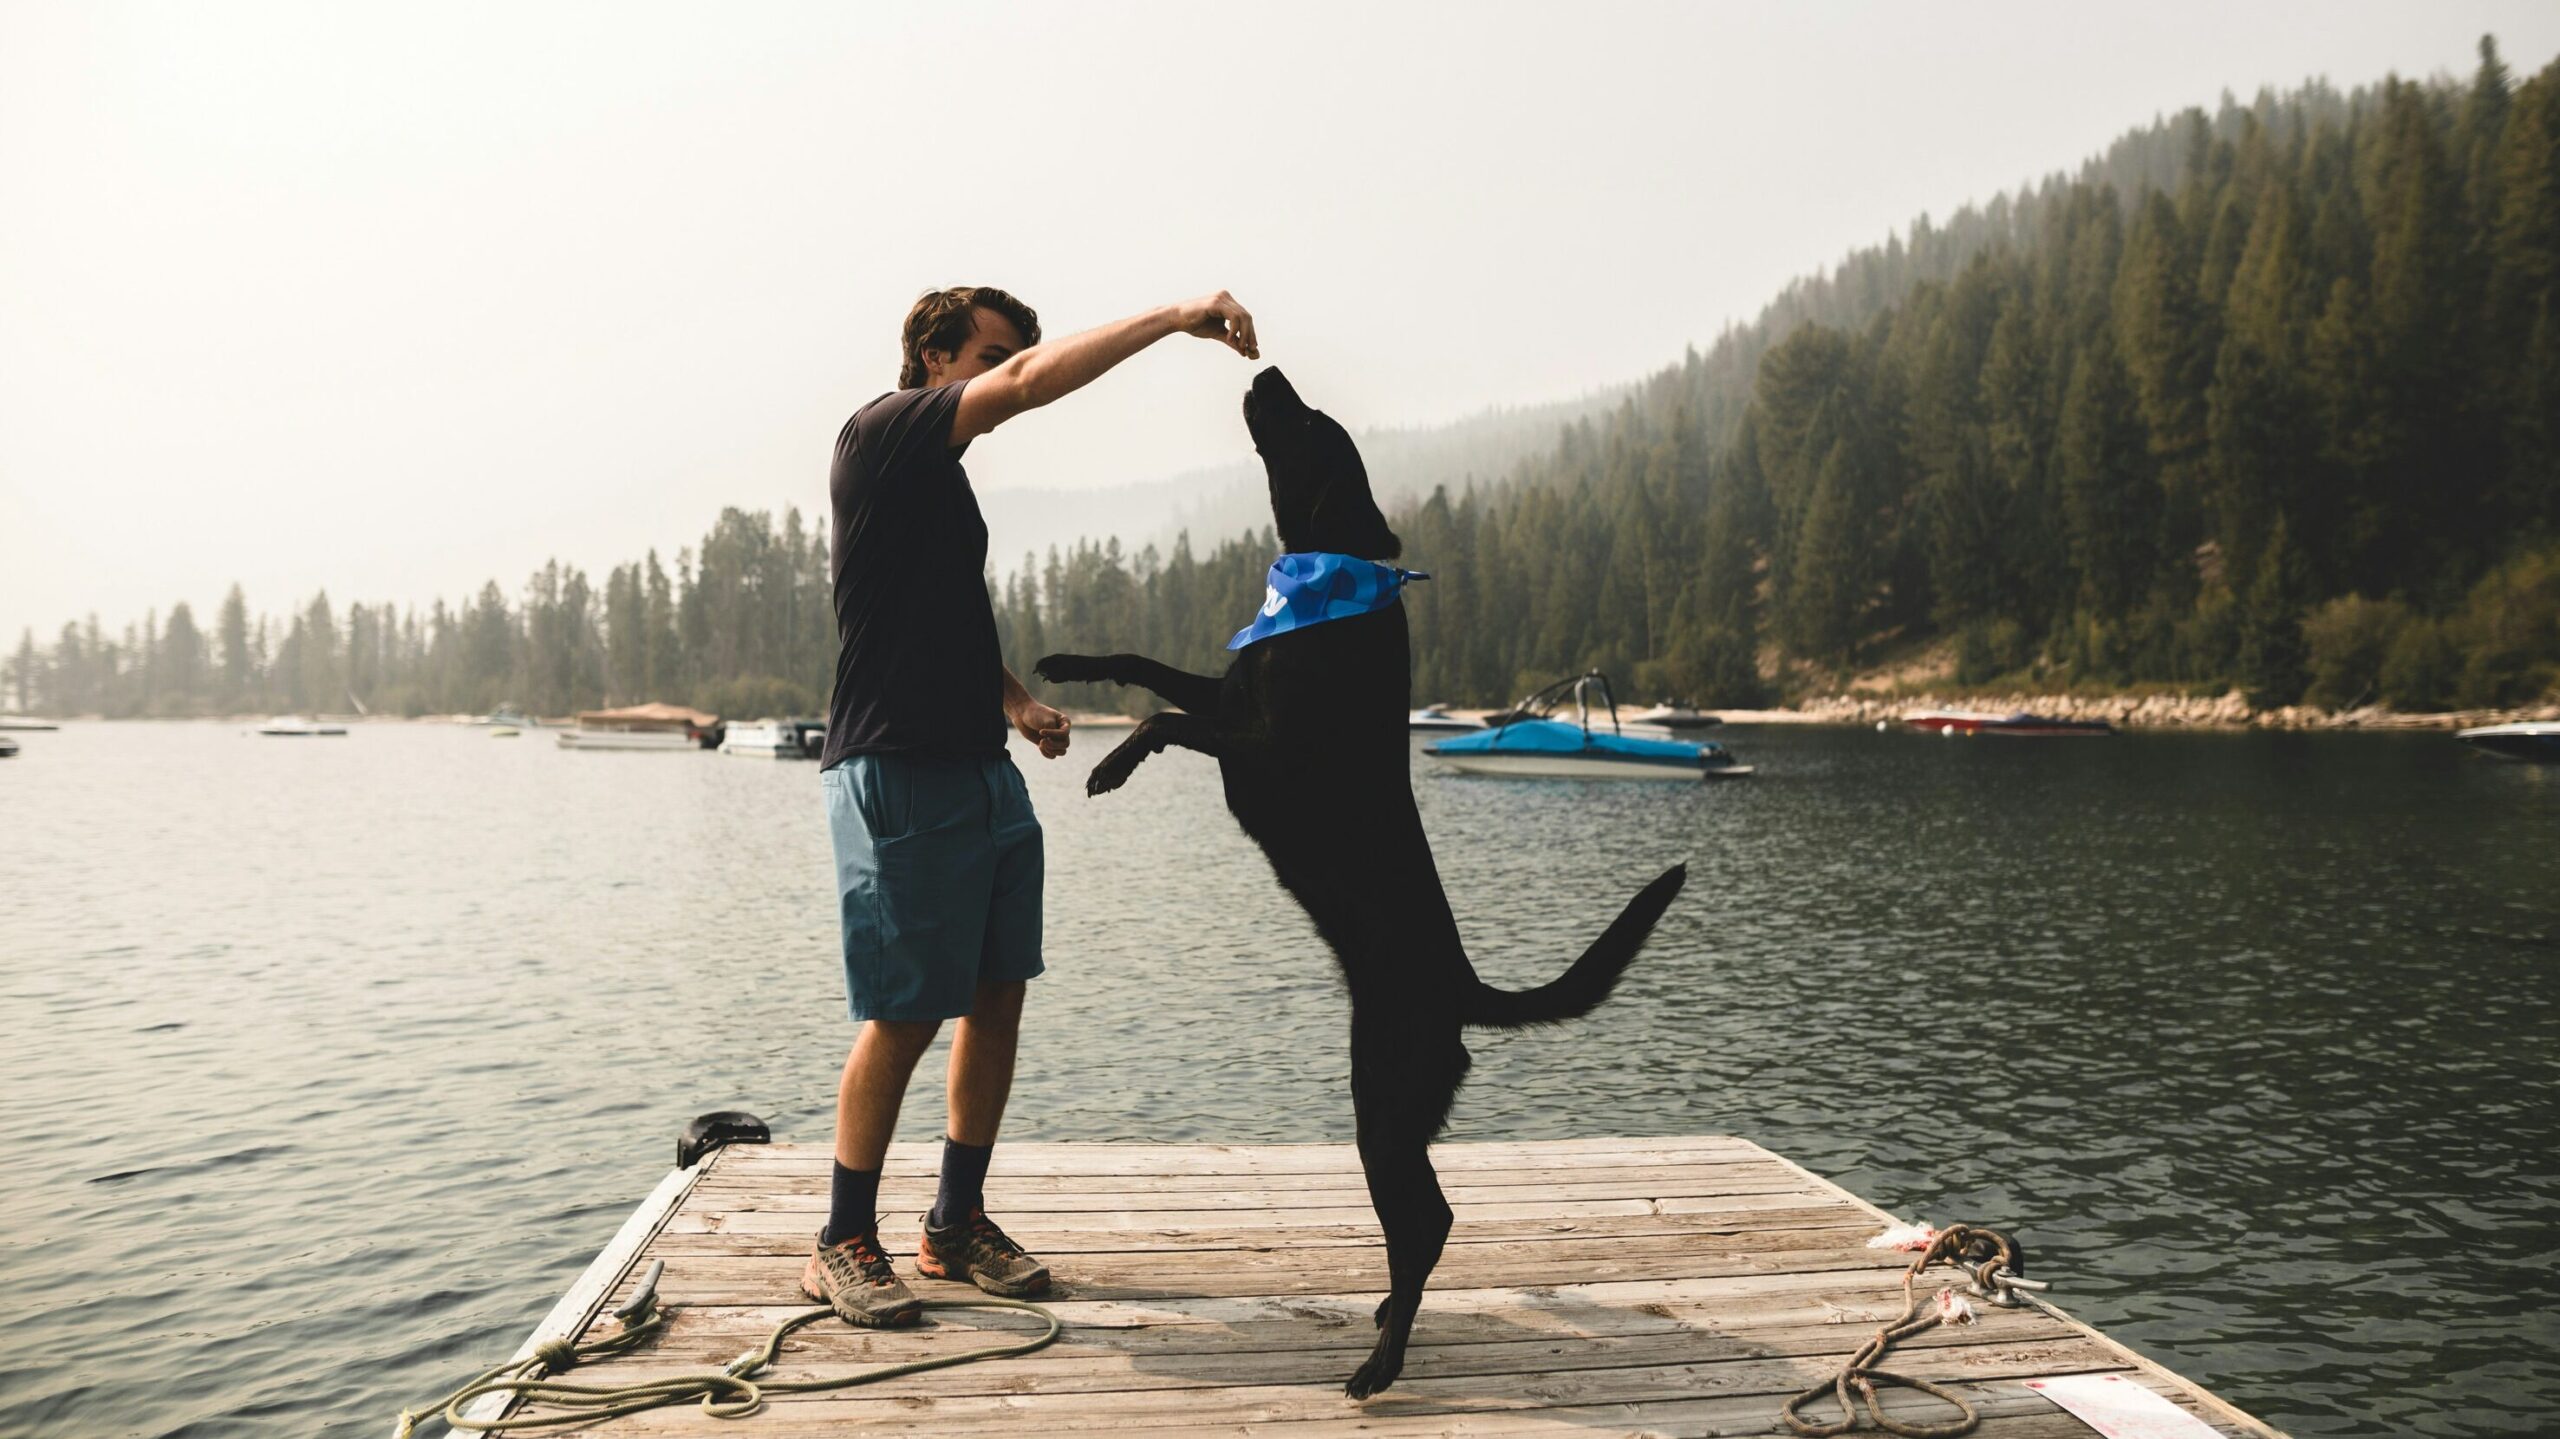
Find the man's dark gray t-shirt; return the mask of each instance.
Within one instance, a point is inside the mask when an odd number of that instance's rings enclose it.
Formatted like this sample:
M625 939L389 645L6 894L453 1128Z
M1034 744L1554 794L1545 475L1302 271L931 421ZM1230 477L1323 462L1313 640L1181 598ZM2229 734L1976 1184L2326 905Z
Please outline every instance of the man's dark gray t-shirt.
M840 647L821 769L857 754L898 753L954 757L994 756L1003 753L1002 658L984 575L988 533L950 434L964 383L894 391L863 405L839 433L831 474L831 569Z

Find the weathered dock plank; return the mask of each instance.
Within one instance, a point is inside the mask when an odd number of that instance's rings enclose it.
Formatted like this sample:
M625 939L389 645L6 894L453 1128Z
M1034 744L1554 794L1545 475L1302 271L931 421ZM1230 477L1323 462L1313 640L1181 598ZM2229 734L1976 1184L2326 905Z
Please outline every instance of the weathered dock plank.
M824 1394L776 1396L753 1418L721 1422L687 1405L570 1430L623 1435L993 1434L1044 1431L1290 1435L1772 1434L1783 1398L1823 1379L1899 1306L1904 1256L1864 1244L1891 1215L1739 1138L1708 1137L1437 1145L1433 1153L1457 1218L1397 1385L1363 1404L1338 1387L1371 1343L1370 1312L1385 1285L1384 1254L1350 1145L1007 1144L999 1149L989 1206L1055 1273L1064 1338L1044 1351ZM661 1187L659 1212L637 1215L537 1338L599 1326L652 1259L666 1261L658 1293L678 1310L667 1329L638 1351L576 1370L575 1382L616 1385L696 1372L727 1362L804 1304L796 1283L827 1198L823 1147L733 1146ZM1929 1331L1898 1348L1889 1368L1953 1386L1980 1409L1985 1439L2042 1439L2091 1432L2016 1380L2070 1373L2121 1373L2163 1394L2225 1435L2273 1436L2266 1425L2054 1308L1981 1309L1978 1324ZM881 1334L825 1322L795 1334L772 1378L823 1379L1019 1335L1018 1316L938 1312L930 1327ZM935 1147L898 1145L883 1175L884 1238L901 1253L934 1189ZM1923 1397L1893 1394L1887 1410L1927 1420L1945 1417ZM974 1290L912 1278L919 1295L960 1299Z

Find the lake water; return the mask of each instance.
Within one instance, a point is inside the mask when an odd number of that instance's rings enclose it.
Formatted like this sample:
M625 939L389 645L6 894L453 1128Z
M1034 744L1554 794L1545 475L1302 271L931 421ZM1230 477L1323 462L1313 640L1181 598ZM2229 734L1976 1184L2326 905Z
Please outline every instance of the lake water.
M1480 1035L1452 1139L1735 1132L1903 1213L2016 1226L2069 1309L2298 1435L2544 1433L2560 1394L2560 770L2480 761L2443 735L2131 735L2103 742L1953 741L1859 730L1764 728L1726 736L1760 777L1713 787L1458 779L1417 758L1416 791L1479 970L1506 986L1551 976L1660 867L1687 858L1693 880L1614 1001L1587 1022L1537 1034ZM345 740L259 740L223 724L87 724L35 735L0 770L0 1434L380 1433L397 1409L505 1356L665 1169L677 1129L700 1110L751 1108L786 1138L823 1142L847 1041L816 768L689 754L583 754L445 725L364 725ZM1079 782L1113 735L1094 731L1061 763L1019 757L1049 830L1049 975L1034 987L1010 1137L1340 1141L1349 1135L1344 1012L1328 960L1224 811L1210 763L1174 753L1099 802ZM939 1132L939 1055L922 1067L901 1134Z

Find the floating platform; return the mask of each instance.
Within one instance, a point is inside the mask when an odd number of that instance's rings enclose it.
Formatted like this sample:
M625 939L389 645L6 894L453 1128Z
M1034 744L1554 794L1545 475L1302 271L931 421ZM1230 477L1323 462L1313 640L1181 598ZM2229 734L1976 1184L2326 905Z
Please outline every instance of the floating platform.
M988 1185L992 1212L1057 1278L1047 1302L1067 1328L1049 1349L823 1395L776 1395L755 1415L722 1421L689 1404L542 1434L773 1436L1093 1433L1335 1435L1785 1434L1778 1408L1792 1393L1827 1380L1878 1326L1900 1314L1906 1254L1866 1246L1895 1217L1751 1142L1725 1136L1435 1145L1433 1155L1457 1223L1425 1298L1401 1380L1381 1395L1355 1402L1340 1387L1372 1345L1371 1313L1386 1286L1385 1254L1351 1145L1002 1143ZM655 1343L565 1374L567 1383L621 1384L720 1367L806 1304L797 1283L828 1202L829 1152L823 1145L735 1145L669 1174L525 1345L613 1332L610 1317L654 1260L666 1261L658 1292L677 1312ZM1946 1384L1979 1409L1983 1439L2054 1439L2093 1432L2020 1381L2071 1374L2116 1374L2164 1395L2222 1435L2275 1436L2278 1431L2046 1304L2009 1310L1977 1303L1977 1323L1933 1329L1898 1346L1885 1368ZM935 1311L918 1330L860 1331L827 1320L794 1334L771 1378L822 1378L1036 1333L1021 1314ZM912 1277L916 1218L932 1200L938 1145L897 1144L882 1180L883 1239L921 1298L971 1298L968 1287ZM1952 1413L1919 1394L1888 1390L1887 1413L1929 1423ZM1933 1268L1919 1286L1931 1292L1962 1278ZM490 1418L504 1401L492 1395L471 1413ZM2067 1296L2071 1275L2041 1270Z

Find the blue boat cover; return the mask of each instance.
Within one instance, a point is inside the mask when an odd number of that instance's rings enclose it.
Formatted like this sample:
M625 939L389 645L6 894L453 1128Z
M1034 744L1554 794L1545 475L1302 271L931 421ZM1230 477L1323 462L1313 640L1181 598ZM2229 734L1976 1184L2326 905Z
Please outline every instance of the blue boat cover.
M1425 749L1434 754L1532 753L1537 754L1604 754L1649 761L1695 761L1708 754L1721 752L1721 746L1713 743L1623 736L1598 727L1587 733L1577 724L1549 719L1532 719L1432 744Z

